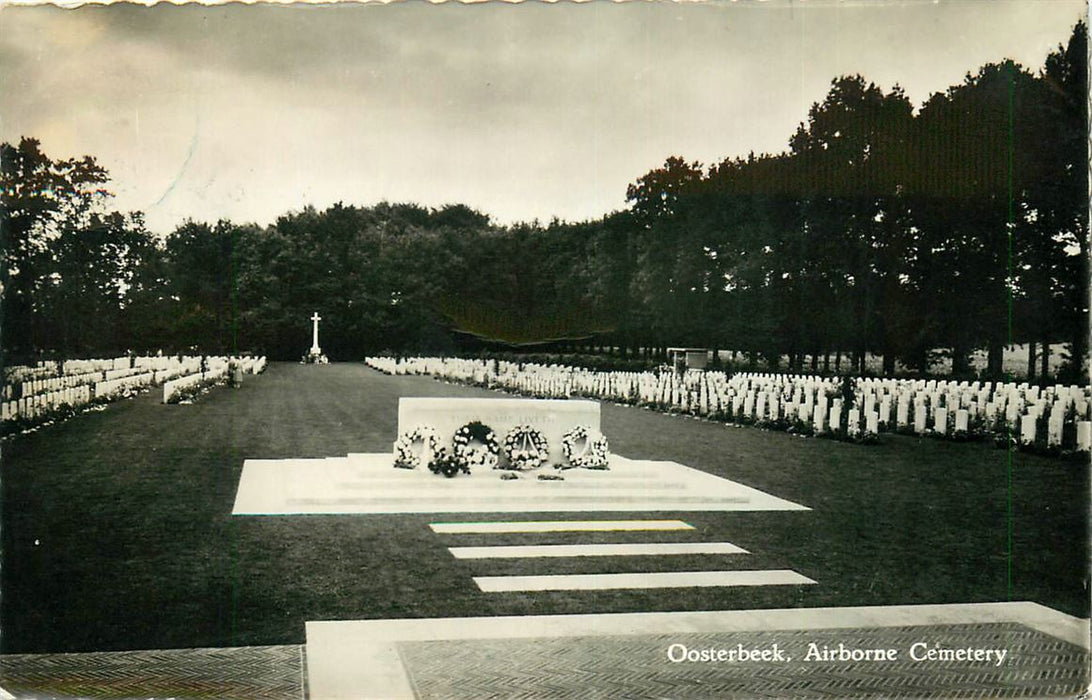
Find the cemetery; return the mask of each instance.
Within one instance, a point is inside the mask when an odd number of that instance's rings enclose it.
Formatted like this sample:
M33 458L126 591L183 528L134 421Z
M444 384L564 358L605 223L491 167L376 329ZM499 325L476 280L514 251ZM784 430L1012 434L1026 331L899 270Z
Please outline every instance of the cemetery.
M881 632L930 612L916 624L1025 625L1027 649L1040 648L1053 633L1077 641L1086 609L1081 539L1063 536L1084 527L1087 472L1057 458L982 444L884 433L878 447L844 444L649 410L606 396L560 398L559 375L524 376L521 390L554 398L516 397L514 389L472 383L478 363L457 364L471 381L445 382L404 372L390 359L372 358L366 363L333 363L318 369L293 363L269 363L260 380L212 393L180 413L152 391L38 432L14 437L5 447L5 493L26 506L6 515L5 545L28 566L3 571L5 589L31 605L4 608L5 633L0 688L29 688L44 660L84 682L77 696L102 693L84 670L106 662L118 678L156 676L165 694L194 675L248 697L289 697L306 685L311 697L338 697L364 677L379 697L402 696L407 678L441 696L454 692L416 656L456 619L471 618L442 654L469 653L447 677L488 685L508 677L493 665L478 665L491 640L510 638L515 658L534 659L530 638L577 652L569 636L606 635L587 659L613 659L611 630L636 635L618 654L656 651L656 629L761 641L762 629L798 629L782 639L842 641L832 629L852 624ZM466 443L470 451L492 456L449 478L428 468L432 452L452 448L460 431L475 422L490 428ZM608 469L571 464L598 434ZM651 664L648 672L680 681L699 669ZM1051 657L1064 687L1073 656ZM764 623L729 613L765 609ZM973 643L945 626L929 633ZM549 678L569 677L553 665ZM406 661L391 662L396 647Z
M0 153L0 698L339 700L1081 697L1092 685L1089 526L1092 444L1089 320L1087 1L999 3L635 3L405 3L287 7L242 4L4 8L5 105Z

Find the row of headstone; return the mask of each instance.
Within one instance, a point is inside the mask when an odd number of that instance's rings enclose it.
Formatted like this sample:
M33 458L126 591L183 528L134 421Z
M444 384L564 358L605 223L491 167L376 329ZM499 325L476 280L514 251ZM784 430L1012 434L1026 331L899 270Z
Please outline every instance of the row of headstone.
M1015 383L861 378L853 384L853 407L843 410L843 379L771 373L739 373L729 376L722 372L600 372L570 367L447 358L368 358L367 362L381 371L397 374L426 374L548 397L583 396L656 405L666 409L752 421L788 421L806 425L818 433L843 431L850 435L867 435L892 430L920 435L955 436L1017 431L1025 442L1041 441L1050 446L1061 445L1065 430L1076 431L1076 448L1087 451L1092 402L1092 393L1088 387L1058 385L1044 388Z
M198 373L185 376L165 382L162 387L163 393L163 403L170 403L179 393L204 384L213 382L224 373L220 372L212 372L206 373L198 372Z
M16 365L5 367L3 373L4 383L10 383L20 382L33 379L45 377L56 374L56 362L40 361L35 366L23 365Z
M116 360L94 361L80 361L76 364L65 362L64 366L73 372L61 375L27 380L18 383L8 384L3 387L3 399L7 401L56 391L66 388L95 384L145 374L151 371L156 375L153 383L160 383L174 377L199 371L202 361L201 357L169 357L152 359L159 360L153 364L138 362L136 367L115 367ZM97 369L87 370L94 364L98 365Z
M77 386L0 403L0 419L4 422L20 419L35 419L65 405L76 408L86 405L91 402L93 395L91 385Z
M228 376L232 361L236 362L244 373L258 374L266 368L266 357L229 358L228 357L181 357L155 358L155 362L141 362L138 367L121 367L118 360L85 360L62 364L74 370L75 374L29 380L16 385L17 391L9 392L7 385L0 406L0 420L37 419L65 405L78 408L98 400L112 400L126 393L169 382L180 376L195 376L211 381L218 381Z
M111 379L107 379L94 383L94 397L99 398L112 398L118 395L151 386L155 383L155 375L152 371L138 374L133 374Z
M196 372L177 378L172 379L163 383L163 403L169 403L181 392L195 387L214 384L227 379L234 365L242 374L258 374L265 370L267 358L263 357L225 358L207 358L207 369L202 372L199 367Z

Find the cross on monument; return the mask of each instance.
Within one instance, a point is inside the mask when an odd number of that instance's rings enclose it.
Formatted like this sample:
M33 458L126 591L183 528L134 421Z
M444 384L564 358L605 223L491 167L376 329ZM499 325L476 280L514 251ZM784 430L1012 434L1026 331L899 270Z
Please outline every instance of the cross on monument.
M318 342L318 322L322 319L315 311L310 319L313 323L313 343L309 353L312 355L320 355L321 351Z

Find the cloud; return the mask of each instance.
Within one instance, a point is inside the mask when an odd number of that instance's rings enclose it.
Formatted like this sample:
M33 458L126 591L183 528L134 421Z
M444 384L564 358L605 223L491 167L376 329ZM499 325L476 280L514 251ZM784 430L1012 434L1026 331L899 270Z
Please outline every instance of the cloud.
M987 62L1010 56L1036 69L1082 14L1083 2L905 3L890 5L621 3L433 5L422 2L361 6L90 6L76 10L6 7L0 13L1 138L35 135L53 156L93 154L112 172L119 207L146 209L153 230L170 230L183 218L269 221L287 210L335 202L415 201L433 206L462 201L503 220L593 217L624 205L625 186L672 154L709 163L753 151L779 151L835 76L857 72L887 89L899 82L917 104Z

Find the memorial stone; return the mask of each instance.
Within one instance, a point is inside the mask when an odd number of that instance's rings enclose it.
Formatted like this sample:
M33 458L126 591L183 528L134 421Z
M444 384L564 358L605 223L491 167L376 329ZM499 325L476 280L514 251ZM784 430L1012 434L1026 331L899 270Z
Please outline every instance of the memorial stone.
M1030 444L1035 441L1036 431L1036 417L1033 415L1025 415L1021 418L1020 429L1021 427L1020 439L1023 444Z
M914 418L914 432L917 434L922 434L926 431L927 413L924 402L920 402L915 405Z
M448 444L457 429L472 421L479 421L493 429L499 443L510 430L518 425L530 425L543 433L550 448L550 459L556 463L562 459L561 440L567 432L578 426L586 426L600 431L600 411L598 402L585 400L531 399L422 398L399 398L398 429L400 434L419 425L428 425L437 431L443 444Z
M909 400L905 397L900 397L897 407L896 414L896 425L901 428L906 426L909 421Z
M948 409L943 407L935 409L934 416L934 429L939 435L947 435L947 423Z
M1092 451L1092 422L1088 421L1079 421L1076 425L1077 449L1084 452Z

